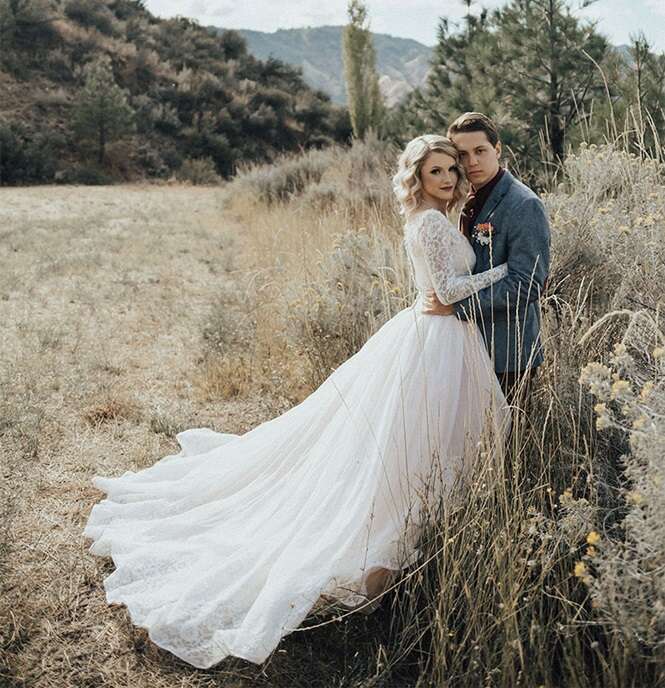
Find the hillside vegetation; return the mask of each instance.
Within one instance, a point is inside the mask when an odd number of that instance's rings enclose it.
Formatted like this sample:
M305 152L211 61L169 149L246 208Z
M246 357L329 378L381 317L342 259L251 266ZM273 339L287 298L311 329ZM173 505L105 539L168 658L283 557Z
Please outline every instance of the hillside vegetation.
M230 176L241 162L268 161L283 152L321 146L348 139L349 127L347 113L331 104L328 96L307 87L298 70L275 59L258 60L247 52L244 39L236 32L208 30L185 18L163 20L152 16L138 0L0 0L0 183L11 184L35 181L98 181L172 176L188 161L197 160L199 174ZM75 125L89 71L100 62L110 65L101 82L106 90L115 87L126 103L129 114L104 153L104 164L97 164L96 136ZM98 131L104 127L104 113L87 114Z
M248 51L260 59L276 58L295 66L302 68L303 78L312 88L319 89L329 94L334 102L345 105L347 99L341 53L343 26L322 26L297 29L281 29L271 33L246 30L238 31L247 41ZM372 38L376 53L377 66L382 92L388 105L394 105L415 88L424 86L430 68L431 48L411 39L406 39L384 34L372 33Z

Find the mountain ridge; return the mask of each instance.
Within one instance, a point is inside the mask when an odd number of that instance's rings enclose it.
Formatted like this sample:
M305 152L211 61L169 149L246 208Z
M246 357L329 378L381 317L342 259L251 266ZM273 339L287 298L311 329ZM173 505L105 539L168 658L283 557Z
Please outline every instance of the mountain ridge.
M327 25L294 29L279 29L271 33L245 29L235 30L246 39L248 52L258 59L265 60L272 57L302 69L304 81L312 88L325 92L335 103L346 104L346 96L343 73L342 50L342 36L343 26ZM433 48L424 45L413 39L392 36L388 34L372 33L376 56L381 89L388 105L393 105L415 88L422 86L426 81Z

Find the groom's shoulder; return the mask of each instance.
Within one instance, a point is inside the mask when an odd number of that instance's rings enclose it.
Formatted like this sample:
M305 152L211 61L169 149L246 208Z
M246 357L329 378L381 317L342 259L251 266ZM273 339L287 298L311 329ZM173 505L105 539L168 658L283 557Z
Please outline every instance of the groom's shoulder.
M510 178L510 184L507 195L514 203L520 203L527 201L542 203L540 198L531 188L511 174L509 172Z

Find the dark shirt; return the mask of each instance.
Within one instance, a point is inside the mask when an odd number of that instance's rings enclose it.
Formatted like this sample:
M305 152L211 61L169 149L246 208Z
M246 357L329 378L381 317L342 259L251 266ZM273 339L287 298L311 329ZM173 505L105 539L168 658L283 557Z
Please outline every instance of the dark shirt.
M483 186L476 190L472 185L460 215L461 228L466 237L470 239L472 226L481 212L485 203L488 199L494 188L500 180L505 172L504 168L500 168L495 176Z

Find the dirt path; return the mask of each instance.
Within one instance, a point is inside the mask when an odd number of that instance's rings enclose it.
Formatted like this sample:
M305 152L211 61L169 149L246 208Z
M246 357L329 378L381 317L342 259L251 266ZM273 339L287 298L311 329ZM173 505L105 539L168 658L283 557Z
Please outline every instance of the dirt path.
M244 665L226 667L221 674L195 672L146 643L143 635L129 626L124 609L106 607L101 582L111 565L89 555L81 532L91 506L100 496L89 484L93 474L117 474L142 467L177 449L172 434L185 427L203 426L238 433L273 415L279 405L272 399L209 402L197 391L202 331L212 303L223 285L234 278L234 256L239 228L223 212L223 192L216 188L134 187L0 189L0 470L2 475L0 549L0 684L41 687L257 685L247 677L255 674Z

